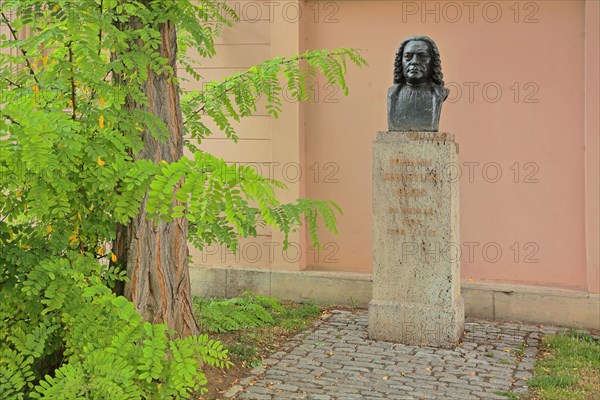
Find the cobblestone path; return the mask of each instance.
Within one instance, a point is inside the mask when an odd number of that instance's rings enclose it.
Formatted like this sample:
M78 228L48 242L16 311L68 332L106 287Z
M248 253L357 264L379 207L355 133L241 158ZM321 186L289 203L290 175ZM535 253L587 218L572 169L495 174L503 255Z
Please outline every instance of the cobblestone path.
M314 330L300 334L291 341L285 351L276 352L260 366L252 370L252 376L243 380L223 396L227 399L279 400L296 399L319 400L374 400L378 399L417 400L489 400L509 398L506 392L527 393L527 380L531 375L541 333L555 333L557 328L542 328L530 325L482 321L466 322L464 341L454 350L404 345L370 340L367 336L368 317L365 311L353 312L334 310L328 319L318 322Z

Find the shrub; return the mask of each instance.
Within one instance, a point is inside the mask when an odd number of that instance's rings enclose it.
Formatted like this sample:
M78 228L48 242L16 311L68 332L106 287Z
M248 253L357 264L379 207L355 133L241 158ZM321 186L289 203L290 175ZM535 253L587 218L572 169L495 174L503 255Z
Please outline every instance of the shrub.
M162 324L143 322L132 303L112 292L106 284L122 278L121 274L100 264L96 259L71 251L63 258L42 260L34 265L25 276L8 284L6 278L0 288L0 396L3 400L22 399L143 399L188 398L195 392L203 392L203 387L207 382L202 370L204 364L225 368L231 365L222 344L203 335L178 338Z

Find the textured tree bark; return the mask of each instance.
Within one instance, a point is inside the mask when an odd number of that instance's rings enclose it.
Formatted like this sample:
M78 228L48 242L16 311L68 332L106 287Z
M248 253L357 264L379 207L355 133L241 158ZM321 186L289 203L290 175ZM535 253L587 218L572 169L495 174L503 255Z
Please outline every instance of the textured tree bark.
M156 323L166 323L169 328L177 331L179 335L184 336L200 332L193 314L190 285L187 236L187 221L184 217L176 219L172 222L146 220L146 196L142 203L140 212L127 227L118 226L114 251L120 262L125 261L129 280L125 285L123 294L134 303L137 310L145 321ZM148 111L161 118L168 128L170 135L165 142L158 141L148 131L142 132L144 149L134 157L138 159L147 159L158 163L163 160L169 162L178 161L183 155L182 115L177 84L164 75L158 75L150 72L144 90L148 100ZM160 47L161 55L167 59L171 67L176 71L177 44L175 27L167 22L159 26L162 42Z

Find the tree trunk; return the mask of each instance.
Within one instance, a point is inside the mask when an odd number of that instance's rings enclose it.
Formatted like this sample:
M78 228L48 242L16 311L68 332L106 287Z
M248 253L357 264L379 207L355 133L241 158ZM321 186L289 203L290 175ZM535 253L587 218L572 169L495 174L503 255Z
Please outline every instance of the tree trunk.
M145 321L156 323L166 323L169 328L177 331L179 335L185 336L198 333L199 329L194 317L191 299L187 239L187 221L184 217L176 219L172 222L152 221L146 219L146 196L142 203L140 212L127 227L118 226L115 244L115 253L119 262L126 262L127 272L129 279L124 288L124 295L133 302ZM170 136L164 143L156 139L147 131L143 132L144 149L134 157L138 159L147 159L158 163L163 160L169 162L178 161L183 155L182 117L177 84L164 75L156 75L150 71L144 90L148 100L148 111L161 118L168 128ZM159 26L162 42L160 49L161 55L167 59L171 67L176 71L177 44L175 27L168 22Z

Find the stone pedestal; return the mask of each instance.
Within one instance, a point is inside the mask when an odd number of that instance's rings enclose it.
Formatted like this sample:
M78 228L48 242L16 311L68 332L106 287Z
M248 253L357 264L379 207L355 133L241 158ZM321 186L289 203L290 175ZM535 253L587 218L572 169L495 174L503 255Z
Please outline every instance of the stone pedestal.
M374 339L391 341L414 345L425 345L439 347L452 347L461 337L464 326L464 305L460 290L459 192L460 169L458 159L458 147L452 134L433 132L391 132L379 132L373 147L373 296L369 306L369 336Z

